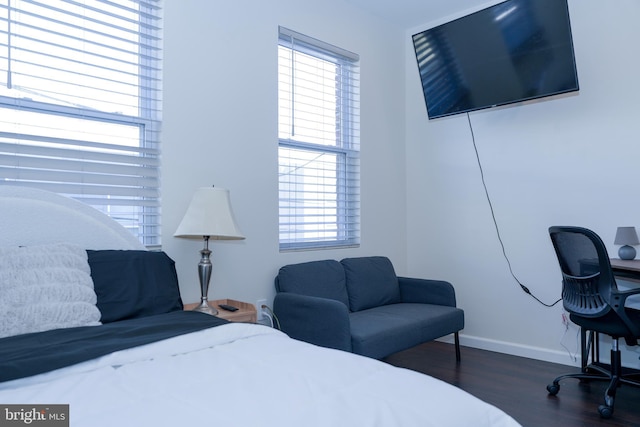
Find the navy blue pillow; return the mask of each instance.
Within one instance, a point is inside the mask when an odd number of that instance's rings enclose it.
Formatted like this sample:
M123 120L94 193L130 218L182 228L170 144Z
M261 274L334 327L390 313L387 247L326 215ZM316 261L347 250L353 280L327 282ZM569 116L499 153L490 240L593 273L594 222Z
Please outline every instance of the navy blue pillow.
M127 319L144 317L183 309L178 284L178 280L174 261L164 252L137 250L87 250L88 258L97 299L97 306L102 314L101 322L106 323Z

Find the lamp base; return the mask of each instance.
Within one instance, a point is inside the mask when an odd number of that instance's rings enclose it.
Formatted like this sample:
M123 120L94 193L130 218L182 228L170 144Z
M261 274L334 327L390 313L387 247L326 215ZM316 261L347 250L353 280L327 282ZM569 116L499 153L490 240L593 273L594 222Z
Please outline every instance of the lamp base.
M200 251L201 257L198 267L198 273L201 291L201 303L193 310L213 315L218 315L218 310L212 307L208 304L208 291L210 278L212 270L212 264L210 260L210 256L211 252L208 248L209 236L203 236L204 240L204 248Z
M210 306L206 300L202 300L200 304L196 307L191 310L196 311L197 311L212 315L214 315L214 316L218 314L218 310L213 307Z
M636 255L636 251L635 248L629 245L624 245L619 248L618 254L620 259L625 260L631 260L635 259Z

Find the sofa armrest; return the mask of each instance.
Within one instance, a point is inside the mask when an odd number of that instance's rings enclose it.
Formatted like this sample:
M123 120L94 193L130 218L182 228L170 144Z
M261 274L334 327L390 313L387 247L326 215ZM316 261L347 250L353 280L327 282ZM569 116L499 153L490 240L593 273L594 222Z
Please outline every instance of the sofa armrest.
M423 303L447 306L456 307L455 291L451 283L445 281L413 278L402 277L398 277L402 302L409 303Z
M292 338L325 347L333 348L351 352L351 339L349 313L347 306L342 302L330 299L283 292L276 294L274 301L274 310L283 331Z

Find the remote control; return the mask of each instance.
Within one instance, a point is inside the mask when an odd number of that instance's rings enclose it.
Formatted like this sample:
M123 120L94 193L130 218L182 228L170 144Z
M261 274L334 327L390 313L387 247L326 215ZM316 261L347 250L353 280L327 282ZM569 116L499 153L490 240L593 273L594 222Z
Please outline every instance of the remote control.
M238 310L238 308L234 306L225 304L219 304L218 306L222 309L228 311L234 312Z

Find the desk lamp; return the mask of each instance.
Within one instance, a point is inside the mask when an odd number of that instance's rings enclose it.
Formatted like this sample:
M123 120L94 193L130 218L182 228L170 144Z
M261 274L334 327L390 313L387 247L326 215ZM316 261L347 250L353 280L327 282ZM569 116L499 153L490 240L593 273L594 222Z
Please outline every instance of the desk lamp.
M198 272L201 291L201 302L194 310L214 315L218 314L218 310L208 305L208 291L212 268L210 257L211 252L208 247L209 240L240 240L245 238L241 233L235 221L231 207L229 191L225 189L211 186L199 188L194 195L183 219L173 237L204 239L204 248L200 251L201 257L198 267Z
M624 245L619 248L618 254L620 259L625 260L632 260L636 257L636 252L635 248L630 245L636 245L640 244L636 231L635 227L618 227L615 238L614 244L619 245Z

